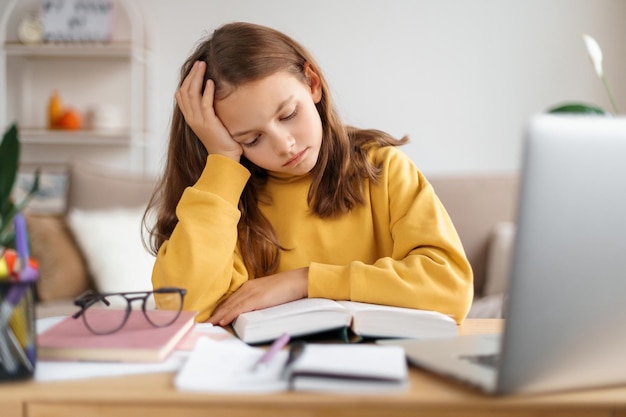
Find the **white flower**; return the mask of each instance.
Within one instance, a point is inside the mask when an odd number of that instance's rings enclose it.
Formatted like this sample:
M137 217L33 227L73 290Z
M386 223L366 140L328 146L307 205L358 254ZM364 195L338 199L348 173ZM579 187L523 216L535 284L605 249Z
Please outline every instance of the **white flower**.
M582 37L584 41L590 58L594 66L596 72L599 77L603 79L603 69L602 65L603 57L602 51L599 45L595 39L587 34L583 33Z

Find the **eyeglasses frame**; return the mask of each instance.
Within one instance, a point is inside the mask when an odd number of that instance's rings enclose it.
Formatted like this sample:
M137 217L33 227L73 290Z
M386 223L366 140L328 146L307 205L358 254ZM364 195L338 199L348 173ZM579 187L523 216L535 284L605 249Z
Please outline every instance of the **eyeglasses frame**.
M174 323L181 314L184 298L187 292L187 289L176 287L162 287L157 289L145 291L115 292L109 292L101 293L90 290L85 291L74 300L74 304L81 309L70 317L77 319L82 316L84 324L91 333L98 335L105 335L115 333L124 327L132 311L132 302L142 299L142 309L143 315L150 324L157 328L166 327ZM127 301L124 318L119 326L109 331L103 332L96 331L90 327L85 317L86 310L97 303L101 301L109 307L110 303L106 298L113 296L121 296ZM150 295L157 294L166 294L168 293L179 293L181 300L180 307L176 315L170 322L163 324L154 323L149 317L146 310L146 304Z

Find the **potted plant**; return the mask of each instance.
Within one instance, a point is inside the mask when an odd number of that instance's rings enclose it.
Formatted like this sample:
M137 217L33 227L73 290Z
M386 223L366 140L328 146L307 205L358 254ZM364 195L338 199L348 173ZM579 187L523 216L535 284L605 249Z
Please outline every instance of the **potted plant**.
M605 89L608 95L614 114L619 114L618 108L604 72L603 65L603 54L599 45L595 39L587 34L581 34L590 59L594 67L596 73L602 82ZM595 105L582 102L571 102L558 105L548 109L548 113L569 113L593 115L599 115L610 116L611 113Z
M29 378L33 375L36 362L36 336L34 317L35 288L34 283L38 276L36 266L28 255L28 242L25 222L21 212L39 189L39 172L35 172L35 181L24 199L16 204L10 196L17 176L20 148L17 125L13 124L4 134L0 146L0 311L0 380Z
M35 172L35 179L32 186L27 195L22 201L16 203L12 201L11 194L17 175L19 164L20 146L17 127L15 123L6 130L0 143L0 251L3 252L3 248L10 248L14 247L14 231L13 222L16 214L22 211L33 197L39 188L39 172Z

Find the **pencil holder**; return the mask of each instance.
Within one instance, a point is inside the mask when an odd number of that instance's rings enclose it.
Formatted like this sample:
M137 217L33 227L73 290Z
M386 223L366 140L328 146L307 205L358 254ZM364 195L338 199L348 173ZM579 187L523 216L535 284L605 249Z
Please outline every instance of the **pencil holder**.
M34 374L36 362L36 339L35 316L35 286L33 282L24 282L5 280L0 280L0 381L15 380L31 378Z

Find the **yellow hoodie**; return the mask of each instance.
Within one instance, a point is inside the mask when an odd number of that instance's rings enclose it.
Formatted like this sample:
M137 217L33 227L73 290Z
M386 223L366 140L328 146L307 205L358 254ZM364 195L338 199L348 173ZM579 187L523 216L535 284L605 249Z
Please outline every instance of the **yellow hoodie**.
M365 205L359 205L347 214L332 219L322 219L310 213L307 200L310 183L310 175L296 177L270 176L266 187L273 203L260 206L263 213L274 227L281 245L291 250L281 252L279 272L308 266L308 296L434 310L450 315L461 324L471 305L473 294L473 274L454 226L431 186L409 158L397 148L390 146L369 151L374 164L383 168L378 183L365 182L364 191ZM154 287L177 286L187 289L184 308L199 311L197 321L207 320L221 298L237 290L249 277L237 245L238 201L251 173L242 165L220 155L209 155L203 172L197 182L183 192L176 211L179 221L170 238L161 246L153 269L152 282Z

